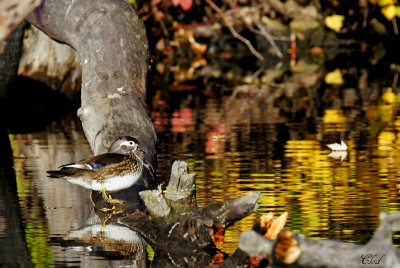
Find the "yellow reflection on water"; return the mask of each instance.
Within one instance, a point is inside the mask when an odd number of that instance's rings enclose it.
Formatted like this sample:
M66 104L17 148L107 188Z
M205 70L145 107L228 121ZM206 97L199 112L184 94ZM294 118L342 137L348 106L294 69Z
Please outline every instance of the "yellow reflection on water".
M264 145L258 140L257 131L264 132L268 127L255 127L256 134L248 124L243 125L227 126L230 131L223 141L224 145L217 147L225 150L199 157L189 165L196 174L197 198L200 207L242 196L250 191L261 191L258 211L226 230L225 243L221 248L228 253L233 253L237 247L237 239L242 231L250 229L261 214L265 214L271 211L278 215L286 211L289 213L287 227L300 232L309 238L318 239L339 239L345 241L364 243L370 238L379 221L378 216L380 211L394 211L399 209L400 169L400 117L396 115L396 107L392 105L390 112L385 104L370 108L367 112L368 123L371 129L378 126L377 131L364 130L370 135L364 140L365 144L356 143L355 138L347 135L355 127L349 122L346 114L341 110L326 110L321 125L316 127L317 133L304 135L304 139L288 139L283 146L283 155L279 159L274 158L273 143L280 138L265 137ZM343 159L330 157L331 150L326 146L334 136L337 143L342 139L346 142L348 149ZM219 119L215 124L224 124L223 118ZM271 133L278 131L267 130Z
M159 132L160 143L158 176L167 181L169 177L171 161L177 159L187 161L191 172L196 172L197 200L200 207L239 197L258 190L261 194L257 211L226 230L225 242L221 249L229 254L235 251L240 233L251 228L260 215L271 211L278 215L288 211L287 227L315 239L334 239L346 241L367 242L378 223L379 211L394 211L399 209L400 171L400 117L397 106L388 104L369 106L366 111L363 139L352 133L355 127L343 110L327 110L312 132L297 124L281 126L278 120L259 118L254 122L224 111L216 103L210 102L203 108L193 111L185 107L175 113L172 130L167 130L165 137ZM59 196L76 193L79 187L57 194L56 188L48 187L40 193L37 189L41 178L48 185L53 182L45 179L45 170L73 159L80 159L90 153L89 146L83 147L81 141L72 142L55 136L39 144L33 139L26 145L17 144L31 138L19 135L12 138L19 197L22 202L32 199L39 200L39 194L53 206L57 200L53 195ZM36 208L43 208L43 204L30 204L22 213L24 219L33 224L32 229L43 230L42 240L34 243L47 241L48 231L52 234L63 233L57 230L62 226L69 228L71 215L83 222L77 215L83 214L84 201L69 205L74 208L56 215L47 209L48 224L37 219ZM344 159L329 157L331 152L326 144L342 140L349 146ZM35 161L23 158L24 150L30 149L35 154L41 150L46 151ZM38 172L35 186L30 179L32 174L26 175L27 170ZM44 263L52 258L47 249L41 254L47 259L39 261ZM258 117L264 114L261 109L254 112ZM56 162L50 162L59 156L64 156ZM87 148L76 155L83 148Z
M334 110L326 109L323 117L323 121L325 124L325 132L344 131L346 130L346 124L348 121L346 116L343 112L342 110Z

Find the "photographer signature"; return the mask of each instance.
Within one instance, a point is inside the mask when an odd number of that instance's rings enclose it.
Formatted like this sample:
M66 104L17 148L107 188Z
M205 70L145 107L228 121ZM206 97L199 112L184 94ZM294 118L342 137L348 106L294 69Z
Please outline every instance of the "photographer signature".
M365 255L361 255L361 263L364 264L371 264L375 265L376 264L380 264L381 260L385 257L385 255L379 256L377 255L367 254Z

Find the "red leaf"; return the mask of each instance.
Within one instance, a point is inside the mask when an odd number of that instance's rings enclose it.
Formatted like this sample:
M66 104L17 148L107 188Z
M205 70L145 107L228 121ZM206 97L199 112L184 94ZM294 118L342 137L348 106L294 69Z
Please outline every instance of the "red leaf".
M180 3L180 0L172 0L172 2L173 6L177 7Z
M183 10L186 11L190 10L193 4L193 0L180 0L179 3L180 1L180 5Z

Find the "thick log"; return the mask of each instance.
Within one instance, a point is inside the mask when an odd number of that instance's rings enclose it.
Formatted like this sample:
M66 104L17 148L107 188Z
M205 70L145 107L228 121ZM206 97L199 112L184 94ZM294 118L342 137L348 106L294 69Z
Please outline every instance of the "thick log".
M188 174L188 166L186 162L177 160L179 161L174 161L172 166L170 179L165 195L166 199L174 203L179 202L188 202L189 208L195 201L195 188L194 179L195 173Z
M387 214L383 212L380 215L380 224L373 237L366 245L347 243L331 240L319 240L319 241L308 239L302 235L285 229L281 231L276 241L265 238L254 231L247 231L241 234L239 241L239 248L245 252L251 257L258 257L261 259L273 259L275 265L283 265L291 267L364 267L367 265L370 267L400 267L400 250L393 245L392 241L393 233L400 228L400 213Z
M198 208L195 199L195 186L194 173L189 174L186 162L177 160L173 163L170 182L163 197L161 189L141 192L140 195L144 201L152 216L158 218L164 218L169 217L171 220L170 210L167 210L167 205L171 208L178 217L190 213L198 216L210 218L216 223L223 225L229 226L235 222L252 213L256 210L258 206L257 202L260 197L260 192L251 193L247 195L218 204L214 204L204 208Z
M156 153L155 148L156 134L145 104L146 84L146 76L148 68L148 45L144 25L129 4L121 0L108 0L88 1L84 0L70 1L47 0L26 19L54 39L72 46L80 54L82 68L81 106L77 113L81 120L84 131L94 154L98 154L106 152L109 145L118 137L127 135L137 138L146 155L144 160L156 167ZM147 181L151 180L151 176L146 171Z
M181 254L186 255L198 250L203 250L209 248L215 248L213 237L215 229L213 220L203 217L198 217L195 215L188 215L175 220L173 224L169 219L165 219L165 222L159 219L149 219L148 215L142 212L137 211L136 213L119 218L118 222L125 225L138 233L158 252L172 252Z
M253 257L266 258L266 256L271 255L273 248L273 246L275 242L272 240L267 239L255 231L253 230L249 230L242 233L239 238L239 249L240 249L248 254L248 256Z
M161 191L143 191L139 193L139 194L142 199L145 203L148 211L151 216L156 219L161 218L166 218L169 216L171 209L167 203L164 197L161 193Z
M50 38L40 30L33 26L31 26L27 31L28 33L25 37L23 43L23 53L19 64L18 75L28 77L38 81L42 82L52 89L61 93L74 101L79 100L81 85L81 77L82 73L80 57L74 49L67 45L58 43Z
M22 22L35 8L41 4L42 0L9 0L5 1L0 1L0 41L5 40L11 32L13 32Z

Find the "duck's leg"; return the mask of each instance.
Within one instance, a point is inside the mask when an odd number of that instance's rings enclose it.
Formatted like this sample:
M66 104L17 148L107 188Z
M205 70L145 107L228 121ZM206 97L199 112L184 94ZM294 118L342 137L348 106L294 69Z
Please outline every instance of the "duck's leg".
M124 205L123 201L118 199L113 199L111 195L107 195L105 187L103 180L101 183L103 191L102 192L102 196L106 202L113 204L113 205L117 203L123 205ZM114 211L115 210L115 206L113 206Z
M111 203L112 203L110 199L107 195L105 187L103 180L101 183L102 187L102 196L106 202ZM110 196L111 198L111 195Z
M105 230L106 224L108 221L112 216L112 214L111 214L107 215L107 216L104 220L102 225L101 234L103 234Z
M149 172L153 179L154 181L154 169L152 165L150 163L144 162L143 164L149 171Z

